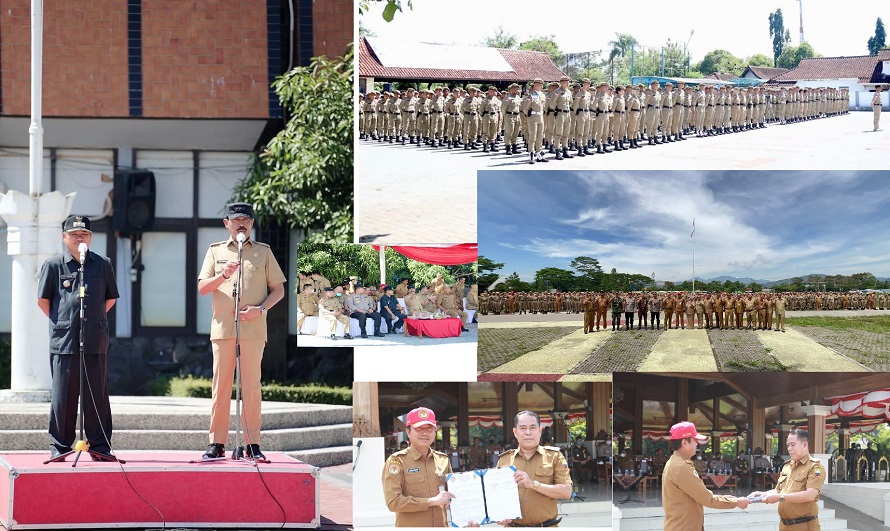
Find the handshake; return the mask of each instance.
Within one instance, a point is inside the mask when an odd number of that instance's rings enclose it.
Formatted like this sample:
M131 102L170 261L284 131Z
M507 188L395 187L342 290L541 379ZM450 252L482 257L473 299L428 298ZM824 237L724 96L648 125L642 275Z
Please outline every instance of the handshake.
M745 509L750 503L761 503L772 504L780 501L780 495L774 490L765 492L757 491L751 493L746 497L738 498L739 508Z

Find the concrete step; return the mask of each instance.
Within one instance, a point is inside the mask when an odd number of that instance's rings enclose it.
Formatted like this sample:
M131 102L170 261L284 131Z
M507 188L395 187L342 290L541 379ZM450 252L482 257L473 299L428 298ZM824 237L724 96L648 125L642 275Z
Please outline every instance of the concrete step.
M112 411L115 430L205 430L209 429L210 413L210 399L190 399L188 408L166 408L164 396L157 399L149 398L142 402L140 408L126 407L112 402ZM264 429L279 429L350 423L352 422L352 408L348 406L340 406L309 404L296 404L264 402L262 418ZM0 407L0 426L7 430L44 430L48 428L49 414L49 404L28 404L26 409L23 404L15 404L19 408ZM233 404L230 425L231 429L235 428L235 412ZM157 402L156 408L152 403Z
M775 506L760 504L751 504L747 510L743 511L736 509L723 511L705 508L705 530L757 531L779 531L779 521ZM664 526L663 508L659 507L625 508L621 507L621 531L640 531L661 530ZM834 509L825 509L821 500L819 506L819 512L821 528L827 530L846 530L846 520L836 518Z
M309 427L263 430L261 438L261 447L265 450L290 452L309 449L348 446L352 440L352 423ZM117 450L203 450L208 444L208 435L207 428L197 430L161 430L157 429L139 430L114 429L112 443ZM46 429L36 430L5 430L0 430L0 450L43 450L48 448L49 441ZM230 430L228 447L233 445L235 433Z
M337 446L324 448L312 449L290 452L285 452L290 456L317 467L326 467L344 464L352 462L353 447L350 445L346 446Z

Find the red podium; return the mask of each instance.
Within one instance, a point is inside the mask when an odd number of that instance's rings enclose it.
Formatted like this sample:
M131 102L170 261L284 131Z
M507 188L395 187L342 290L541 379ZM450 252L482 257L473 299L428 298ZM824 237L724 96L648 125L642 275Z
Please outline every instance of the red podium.
M318 469L281 453L266 452L272 463L255 466L249 463L229 460L189 464L200 452L158 452L122 451L117 454L128 463L92 462L87 455L72 469L73 456L65 462L44 465L48 452L0 453L0 524L9 529L48 529L64 527L97 528L126 527L159 527L165 522L167 527L218 528L316 528L320 522ZM139 494L156 507L156 512Z

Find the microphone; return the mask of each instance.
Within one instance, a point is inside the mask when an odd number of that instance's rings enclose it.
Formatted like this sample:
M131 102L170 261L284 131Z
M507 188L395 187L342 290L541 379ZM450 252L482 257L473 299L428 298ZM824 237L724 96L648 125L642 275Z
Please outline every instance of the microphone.
M242 246L246 239L246 237L243 232L236 235L236 241L238 242L239 252L242 248Z
M80 264L84 264L85 260L85 257L88 250L87 244L83 242L82 242L78 245L79 259Z

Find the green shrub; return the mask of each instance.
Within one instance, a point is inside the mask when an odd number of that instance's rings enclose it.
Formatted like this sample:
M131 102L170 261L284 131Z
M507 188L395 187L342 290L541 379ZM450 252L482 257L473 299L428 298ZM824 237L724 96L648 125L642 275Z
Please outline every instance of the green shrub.
M352 406L352 389L348 387L332 387L319 384L286 385L274 383L262 385L262 399L267 401L343 405ZM205 378L196 378L189 376L185 378L175 378L169 381L169 395L176 397L187 397L210 398L212 394L212 380ZM232 396L235 396L234 386Z

